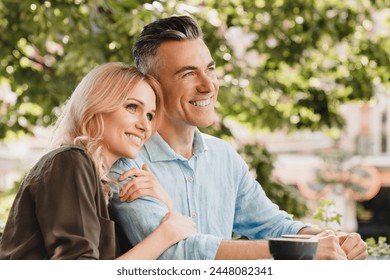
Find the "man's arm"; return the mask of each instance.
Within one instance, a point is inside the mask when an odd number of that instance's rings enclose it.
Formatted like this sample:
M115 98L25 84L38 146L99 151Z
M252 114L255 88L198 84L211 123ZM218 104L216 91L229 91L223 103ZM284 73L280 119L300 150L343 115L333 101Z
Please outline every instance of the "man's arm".
M218 237L202 234L197 234L186 239L170 247L161 255L159 259L234 259L270 259L271 257L268 246L268 241L262 240L253 241L245 240L222 240ZM110 204L112 208L115 218L121 225L127 237L133 246L137 244L149 235L159 225L161 220L168 211L164 204L154 198L146 197L140 198L130 203L117 201L114 197Z
M130 203L126 202L120 202L116 193L110 202L110 206L115 220L119 223L130 243L134 246L143 240L157 228L168 211L168 210L164 204L158 200L151 197L142 197ZM197 234L181 241L167 249L158 259L192 259L196 260L201 259L214 259L221 240L221 238L204 234Z
M243 259L241 260L260 259L271 259L272 257L269 250L268 241L264 240L223 240L220 245L217 252L215 259L218 260L227 260L231 259L238 260Z

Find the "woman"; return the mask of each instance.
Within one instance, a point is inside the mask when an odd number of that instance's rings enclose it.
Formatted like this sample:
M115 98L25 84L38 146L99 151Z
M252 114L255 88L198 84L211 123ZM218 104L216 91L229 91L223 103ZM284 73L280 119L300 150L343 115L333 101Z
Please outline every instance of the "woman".
M51 149L30 171L24 180L18 192L8 218L0 246L0 259L114 259L119 251L116 246L114 224L109 218L107 203L111 194L108 184L119 184L108 177L109 171L114 162L121 157L136 158L140 148L155 130L157 118L160 111L161 95L158 83L151 77L140 73L136 68L118 63L107 63L96 68L84 77L73 93L56 125ZM174 213L169 213L162 221L159 227L139 244L119 257L121 259L155 259L166 249L177 242L195 233L195 227L190 218ZM147 190L142 193L161 199L170 207L171 201L145 165L137 174L149 182ZM132 199L138 198L133 195Z

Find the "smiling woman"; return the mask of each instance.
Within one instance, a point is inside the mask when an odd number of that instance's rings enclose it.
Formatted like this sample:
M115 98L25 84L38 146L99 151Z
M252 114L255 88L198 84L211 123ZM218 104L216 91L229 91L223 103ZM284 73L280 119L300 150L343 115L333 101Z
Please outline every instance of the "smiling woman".
M85 76L73 93L56 125L50 151L41 158L30 171L23 181L11 209L0 245L0 259L113 259L117 257L123 259L155 259L167 248L195 232L195 227L190 218L174 213L167 213L158 228L141 243L119 256L120 248L116 247L114 222L110 220L107 204L112 194L107 183L119 184L107 174L113 163L121 157L135 158L143 144L155 130L157 118L160 113L161 98L160 87L155 79L138 71L135 67L117 63L108 63L97 67ZM137 176L141 177L147 189L144 194L160 199L167 205L171 205L170 199L145 165L142 170L137 170Z
M138 154L139 149L150 136L151 136L154 122L153 120L156 113L156 96L152 88L147 83L142 81L137 84L123 106L114 111L105 113L102 116L105 129L103 135L105 146L103 150L104 155L107 161L108 166L112 166L116 160L120 157L135 158Z

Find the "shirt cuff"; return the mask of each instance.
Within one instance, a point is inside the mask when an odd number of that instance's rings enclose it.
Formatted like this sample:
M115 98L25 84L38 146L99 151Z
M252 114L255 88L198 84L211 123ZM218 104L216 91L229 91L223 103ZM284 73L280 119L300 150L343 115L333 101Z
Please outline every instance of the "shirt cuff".
M218 249L222 241L221 237L205 234L199 234L190 237L185 240L187 249L185 259L190 260L214 260Z

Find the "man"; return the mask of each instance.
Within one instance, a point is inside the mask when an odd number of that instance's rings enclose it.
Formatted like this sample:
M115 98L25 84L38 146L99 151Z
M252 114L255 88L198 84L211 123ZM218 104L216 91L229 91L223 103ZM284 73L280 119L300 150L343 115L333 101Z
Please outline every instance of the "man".
M130 169L141 168L145 162L172 199L174 210L192 217L197 225L198 233L171 247L161 255L160 259L250 259L271 258L266 239L284 234L316 234L320 232L291 219L290 215L282 211L267 198L263 190L250 174L244 161L229 144L220 139L200 133L197 127L206 127L212 124L216 118L214 109L217 99L219 86L215 71L215 63L202 38L202 32L196 21L187 16L168 18L156 21L146 26L135 43L133 50L136 66L143 72L153 75L161 84L164 96L164 110L158 131L145 145L141 151L139 158L134 161L123 159L117 162L111 172L112 176L121 180L131 173L123 173ZM114 215L133 246L138 243L156 228L168 210L161 202L151 197L137 199L130 203L121 203L116 192L111 205ZM339 237L327 230L321 234L316 259L364 259L367 255L366 245L357 233ZM231 240L232 231L255 240ZM146 190L133 185L134 191L140 193Z

